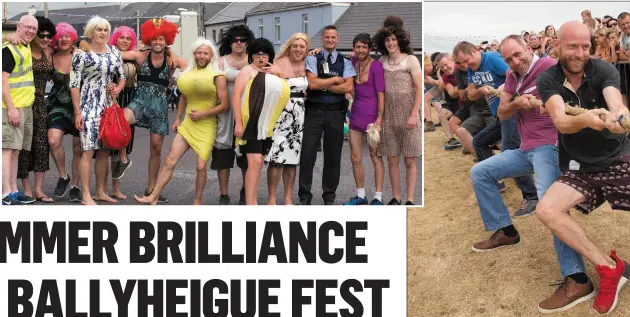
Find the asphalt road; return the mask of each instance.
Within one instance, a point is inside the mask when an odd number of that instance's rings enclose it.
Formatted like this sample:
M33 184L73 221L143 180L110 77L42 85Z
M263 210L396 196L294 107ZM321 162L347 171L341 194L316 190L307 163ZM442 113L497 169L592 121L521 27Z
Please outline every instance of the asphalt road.
M121 191L129 197L125 200L121 200L118 204L132 205L136 203L132 194L142 195L146 186L149 154L149 134L146 129L136 128L134 146L133 151L130 156L134 162L121 181ZM170 205L191 205L194 199L196 170L195 172L197 155L190 149L180 161L176 167L171 181L161 194L168 198ZM346 141L343 149L340 184L337 190L336 204L343 204L347 199L356 195L356 186L354 180L350 158L350 144ZM207 205L217 205L220 194L217 173L208 168L208 177L204 193L202 204ZM322 152L318 152L318 158L313 172L312 203L316 205L323 205L321 184L323 160ZM374 193L374 179L373 168L366 143L364 148L363 159L366 176L366 189L368 200L372 200ZM240 171L236 166L231 170L229 192L232 204L238 204L240 189L242 185L242 179ZM45 175L43 188L45 193L52 197L59 176L52 157L49 159L50 169ZM258 204L267 204L267 168L263 167L258 197ZM393 197L388 172L387 162L385 162L385 179L383 192L385 204ZM418 172L415 200L419 205L422 200L422 181L421 160L417 160ZM63 141L66 154L66 169L70 173L72 156L71 145L71 136L66 136ZM167 156L174 134L170 133L165 140L162 152L162 162ZM67 194L64 198L56 199L56 203L46 205L77 204L69 202ZM402 197L403 203L406 201L405 178L403 174L401 178ZM278 189L278 205L283 203L284 191L281 183ZM298 202L298 176L294 187L294 203ZM169 112L170 123L174 121L175 112ZM92 174L91 188L94 195L95 180ZM401 171L405 170L404 161L400 159ZM111 192L111 177L108 181L108 187ZM33 182L32 173L30 181ZM21 187L19 179L17 184Z

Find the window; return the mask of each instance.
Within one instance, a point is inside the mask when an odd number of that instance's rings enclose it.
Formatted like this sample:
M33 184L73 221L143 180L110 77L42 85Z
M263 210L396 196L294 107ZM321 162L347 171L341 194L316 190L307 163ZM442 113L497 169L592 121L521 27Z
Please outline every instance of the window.
M275 19L275 41L279 43L280 41L280 19L281 18L277 17Z
M216 34L216 30L212 30L212 37L214 42L216 43L217 39Z
M263 36L263 19L259 19L259 38L262 38Z
M307 14L303 14L302 17L302 31L303 33L308 35L308 16Z

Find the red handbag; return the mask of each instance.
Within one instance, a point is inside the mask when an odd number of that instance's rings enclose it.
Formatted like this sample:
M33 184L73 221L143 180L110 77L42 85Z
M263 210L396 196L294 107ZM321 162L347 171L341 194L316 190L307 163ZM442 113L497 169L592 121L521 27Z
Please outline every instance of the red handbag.
M123 109L114 102L110 107L106 107L102 116L99 129L99 138L102 142L105 148L114 149L120 149L124 148L129 144L131 137L131 129L125 118Z

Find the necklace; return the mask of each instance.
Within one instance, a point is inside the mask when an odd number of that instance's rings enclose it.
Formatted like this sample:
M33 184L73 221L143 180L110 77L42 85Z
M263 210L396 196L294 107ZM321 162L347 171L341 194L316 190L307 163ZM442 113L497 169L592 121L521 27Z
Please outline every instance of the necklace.
M359 73L358 78L357 76L356 83L359 84L363 83L365 82L361 82L361 79L369 67L373 59L370 57L368 57L368 61L365 66L362 66L360 60L357 64L358 69ZM364 81L367 82L367 81L368 80Z
M299 65L297 69L298 69L296 72L296 68L295 68L293 63L289 57L289 63L290 63L293 70L294 74L296 78L301 76L299 76L301 73L302 68L301 66L302 64Z

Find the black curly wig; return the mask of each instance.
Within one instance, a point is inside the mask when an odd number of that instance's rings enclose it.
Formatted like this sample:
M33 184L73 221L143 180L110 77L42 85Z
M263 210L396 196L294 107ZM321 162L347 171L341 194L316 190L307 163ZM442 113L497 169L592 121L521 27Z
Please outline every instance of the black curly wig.
M41 33L47 31L50 35L50 40L56 33L56 31L54 23L49 19L42 16L35 16L36 19L38 23L38 33Z
M385 39L390 36L394 35L397 39L398 45L402 53L413 54L413 49L411 46L410 36L408 32L403 29L403 22L401 18L396 16L388 16L385 20L382 27L376 34L373 39L374 46L377 51L384 55L388 55L389 53L385 45Z
M253 56L260 52L268 54L269 58L269 62L273 61L275 57L275 52L273 44L265 38L259 38L254 40L251 44L247 46L248 63L253 63Z
M248 47L251 45L255 38L255 36L251 30L245 25L236 25L221 33L218 40L219 48L219 52L220 56L228 55L232 52L231 45L236 37L246 38Z

